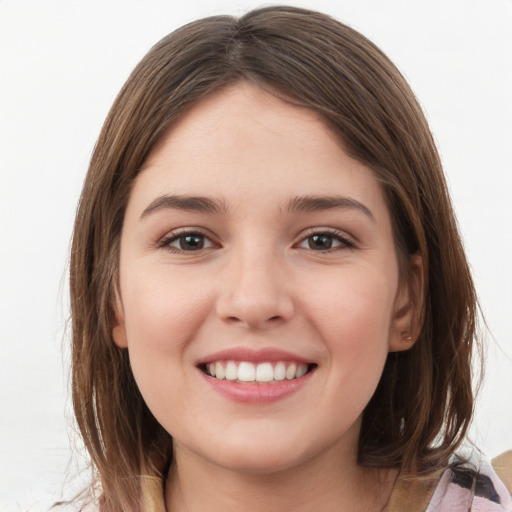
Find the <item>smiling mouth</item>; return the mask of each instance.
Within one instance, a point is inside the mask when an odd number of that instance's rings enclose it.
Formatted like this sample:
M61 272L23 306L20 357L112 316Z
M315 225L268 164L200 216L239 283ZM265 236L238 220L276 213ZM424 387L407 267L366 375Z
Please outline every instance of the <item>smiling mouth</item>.
M205 374L218 380L225 380L245 384L269 384L299 379L314 370L317 365L313 364L299 363L282 361L272 362L264 362L256 364L248 361L217 361L201 365L200 368Z

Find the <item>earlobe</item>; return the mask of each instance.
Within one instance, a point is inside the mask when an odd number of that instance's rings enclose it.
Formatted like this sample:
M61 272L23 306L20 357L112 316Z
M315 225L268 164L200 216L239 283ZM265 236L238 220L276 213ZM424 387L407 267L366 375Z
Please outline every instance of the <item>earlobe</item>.
M123 320L113 327L112 332L113 339L116 345L120 348L127 348L128 346L126 332Z
M409 350L414 344L418 338L421 330L422 320L422 311L424 287L424 271L423 260L420 254L415 254L410 257L408 270L401 283L395 303L395 307L393 319L393 323L390 334L389 347L389 352Z
M114 342L119 348L127 348L128 346L126 331L125 327L124 314L119 295L115 292L115 303L112 307L114 320L113 322L112 335Z

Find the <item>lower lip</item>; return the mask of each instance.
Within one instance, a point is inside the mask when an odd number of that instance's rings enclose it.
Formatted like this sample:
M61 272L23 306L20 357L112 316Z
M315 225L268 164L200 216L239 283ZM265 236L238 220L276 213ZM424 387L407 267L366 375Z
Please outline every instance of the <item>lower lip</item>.
M278 381L274 383L264 384L240 383L227 380L216 379L199 370L202 376L206 381L210 388L221 395L235 402L248 403L266 403L275 402L285 398L297 392L305 386L311 379L314 369L303 376L297 379Z

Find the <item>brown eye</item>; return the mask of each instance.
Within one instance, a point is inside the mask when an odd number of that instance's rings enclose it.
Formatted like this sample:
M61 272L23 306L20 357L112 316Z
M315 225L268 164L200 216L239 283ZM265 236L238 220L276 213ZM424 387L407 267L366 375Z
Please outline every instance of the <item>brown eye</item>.
M319 235L314 235L307 238L308 247L313 250L327 250L332 248L333 244L333 236L326 234L317 234Z
M193 251L198 250L204 248L205 242L204 236L197 234L189 234L187 235L180 236L177 240L180 249L187 251Z
M305 237L298 245L298 247L319 252L327 252L345 248L353 248L355 244L348 239L341 233L335 232L336 233L324 232L317 232Z
M174 252L191 252L209 248L213 246L213 243L203 234L195 232L187 232L173 236L172 236L161 242L160 246Z

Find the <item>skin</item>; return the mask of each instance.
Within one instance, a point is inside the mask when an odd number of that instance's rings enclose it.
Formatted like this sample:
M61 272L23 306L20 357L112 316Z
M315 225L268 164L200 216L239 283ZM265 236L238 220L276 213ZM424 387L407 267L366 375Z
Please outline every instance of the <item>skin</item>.
M382 190L369 169L346 154L339 140L313 111L288 104L245 82L223 90L193 107L167 134L151 154L137 178L128 203L121 240L120 295L113 337L119 346L128 349L135 379L150 410L174 439L174 460L166 484L166 510L325 511L382 509L389 497L397 471L360 468L355 461L362 412L377 386L389 350L408 350L414 340L403 340L412 333L414 314L410 282L401 281L390 216ZM211 390L196 363L207 354L234 347L286 349L317 366L302 389L276 402L240 404ZM289 212L288 204L296 196L330 196L336 194L364 206ZM191 211L154 204L164 195L201 196L219 202L224 208L217 212ZM182 233L193 232L204 248L190 251ZM325 245L314 245L314 234L324 234ZM420 263L410 266L419 276Z

